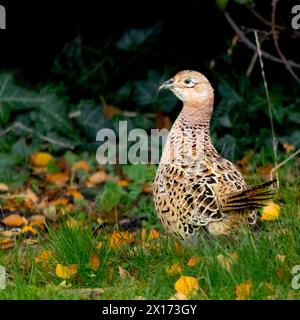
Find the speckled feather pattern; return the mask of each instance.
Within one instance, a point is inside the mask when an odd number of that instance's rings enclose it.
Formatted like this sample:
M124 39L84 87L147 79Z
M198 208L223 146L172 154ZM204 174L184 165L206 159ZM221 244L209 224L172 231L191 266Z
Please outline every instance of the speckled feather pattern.
M182 71L164 85L174 93L184 104L181 112L173 125L165 145L154 183L154 201L157 212L167 232L182 240L196 244L199 232L205 230L214 235L227 234L233 231L242 223L255 224L256 220L256 213L255 206L232 210L224 210L228 196L248 189L243 177L234 164L222 157L216 150L211 141L209 125L213 108L213 90L207 78L196 71Z

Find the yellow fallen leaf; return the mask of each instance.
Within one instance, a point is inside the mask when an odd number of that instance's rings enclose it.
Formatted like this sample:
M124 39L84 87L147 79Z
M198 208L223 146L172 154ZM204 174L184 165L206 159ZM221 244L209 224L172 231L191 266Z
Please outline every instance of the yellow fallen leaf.
M4 183L0 183L0 192L7 192L9 189L8 185Z
M92 270L96 272L99 268L100 264L100 260L99 256L98 256L95 254L94 254L90 257L89 261L90 265L92 269Z
M149 233L147 237L147 229L143 228L141 234L142 241L143 240L153 240L159 237L160 235L158 231L152 228Z
M110 235L109 240L109 246L114 249L123 245L127 243L128 244L133 242L134 240L134 234L127 231L121 232L123 231L115 231Z
M80 161L75 162L72 167L73 167L74 170L78 170L82 169L84 171L88 172L89 168L89 164L85 161L84 160L80 160Z
M193 256L188 260L187 265L190 267L194 267L199 264L200 261L198 260L200 259L194 256Z
M69 179L69 177L66 173L58 172L60 173L48 174L45 179L45 180L50 183L58 185L63 185L67 183Z
M42 262L40 263L44 263L48 261L52 255L52 252L49 250L43 250L40 254L40 255L35 257L35 262L37 263Z
M66 198L58 198L58 199L51 201L51 205L60 206L66 206L68 203L68 199Z
M182 273L183 271L183 269L180 263L178 263L180 262L176 263L171 266L165 270L167 274L172 275L176 274L177 273Z
M277 254L276 257L281 263L285 263L284 262L286 258L286 256L284 255Z
M31 225L27 225L23 227L21 231L23 235L24 234L27 233L31 233L33 235L37 234L39 232Z
M71 218L73 219L68 219L66 222L66 226L71 229L73 228L77 228L83 225L83 221L75 219Z
M239 300L247 300L251 296L252 290L252 284L250 280L248 280L240 284L236 285L235 291L236 293L236 299Z
M78 268L76 264L68 265L70 266L65 266L61 264L57 264L56 267L56 271L55 269L56 276L63 279L67 279L72 277L77 274Z
M100 250L103 246L103 243L100 241L96 243L96 249Z
M175 290L179 293L181 293L188 296L189 295L199 290L199 285L198 281L195 277L187 276L182 276L176 281L175 286Z
M39 199L38 198L36 194L30 189L29 188L25 190L24 195L26 199L30 200L35 204L37 203Z
M13 227L19 227L28 223L28 221L23 217L18 214L12 214L8 216L1 220L2 223L8 226Z
M229 272L231 271L231 268L232 264L238 260L238 253L237 255L236 251L225 256L223 254L219 254L217 257L217 260L221 266Z
M263 207L262 211L261 220L266 221L270 221L275 220L278 218L280 211L280 206L272 202L267 205Z
M33 165L39 167L44 167L48 165L49 161L53 160L53 158L51 154L44 152L39 152L32 155L30 160Z

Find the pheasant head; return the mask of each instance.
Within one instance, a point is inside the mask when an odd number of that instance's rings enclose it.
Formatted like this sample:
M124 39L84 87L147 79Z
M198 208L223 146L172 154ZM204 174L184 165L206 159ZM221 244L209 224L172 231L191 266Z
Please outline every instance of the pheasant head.
M203 122L207 123L210 121L212 110L213 110L214 94L213 88L207 78L199 72L188 70L178 72L175 76L161 84L158 90L164 89L168 89L172 91L184 104L183 111L189 120L198 122L199 123Z

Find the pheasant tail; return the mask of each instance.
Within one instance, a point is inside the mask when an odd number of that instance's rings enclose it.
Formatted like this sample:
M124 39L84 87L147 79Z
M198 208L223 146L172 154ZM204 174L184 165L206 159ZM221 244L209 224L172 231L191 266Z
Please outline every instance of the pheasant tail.
M227 197L222 209L223 212L246 209L255 209L264 206L266 202L272 198L276 192L276 189L271 187L276 181L276 179L270 181L242 191L232 193Z

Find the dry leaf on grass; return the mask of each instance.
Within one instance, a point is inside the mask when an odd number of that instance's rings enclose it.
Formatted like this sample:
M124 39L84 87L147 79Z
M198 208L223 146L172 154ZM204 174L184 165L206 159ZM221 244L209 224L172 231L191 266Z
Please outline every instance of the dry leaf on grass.
M74 189L70 189L67 194L67 195L71 195L74 199L83 199L83 195L81 193Z
M284 262L286 258L286 256L284 255L277 254L276 256L277 260L281 262L281 263L285 263Z
M172 275L179 273L182 273L183 271L183 269L180 263L178 263L180 262L176 263L169 267L165 270L167 274Z
M90 267L91 265L92 270L96 272L99 268L100 264L100 260L99 256L98 256L95 254L94 254L90 257L89 261Z
M272 202L267 205L263 207L262 211L261 220L264 221L272 221L277 219L279 215L280 211L280 206Z
M77 274L78 268L76 264L68 265L70 266L65 266L61 264L57 264L56 267L55 273L57 277L64 279L67 279L72 277Z
M156 230L152 228L150 231L147 231L147 229L143 228L141 234L142 241L143 240L153 240L159 237L160 235L160 233Z
M45 179L48 183L59 185L64 185L68 182L69 178L68 174L66 173L60 172L58 173L48 174Z
M80 170L80 169L87 172L89 171L89 165L86 161L82 160L75 162L72 167L75 170Z
M28 221L23 217L18 214L11 214L1 220L1 222L7 226L14 227L19 227L28 223Z
M4 250L7 249L14 247L15 243L13 239L11 238L3 238L1 239L0 237L0 249Z
M227 255L220 254L217 256L217 260L221 266L229 272L231 271L231 267L233 263L237 262L238 258L238 254L235 252L234 252Z
M198 291L199 289L199 285L198 281L195 277L187 276L182 276L176 281L175 286L175 290L179 293L181 293L188 296Z
M122 187L126 187L129 183L129 181L127 180L119 180L117 183L118 186Z
M5 192L9 191L9 189L8 185L4 183L0 183L0 192Z
M200 260L200 258L193 256L188 260L187 265L190 267L194 267L199 264Z
M43 264L47 262L52 256L52 252L49 250L43 250L40 254L40 255L35 257L35 262L37 263L41 263Z
M119 275L121 279L127 279L125 278L133 279L133 277L130 273L130 272L123 268L119 266L118 268L119 272Z
M236 299L239 300L245 300L249 299L252 293L252 282L249 280L237 285L236 286L235 290L236 294Z
M79 220L72 218L68 219L66 222L66 226L71 229L73 228L74 229L81 227L83 225L83 221L81 220Z
M129 244L133 242L134 240L134 234L127 231L121 232L123 231L115 231L110 235L109 240L109 246L114 249L119 247L125 244Z
M33 166L39 167L43 167L47 166L50 161L54 159L53 158L51 154L44 152L40 152L33 154L30 159L30 163L31 162Z
M87 183L86 181L86 186L88 187L92 187L96 185L100 184L105 181L107 180L107 175L106 171L102 170L100 171L98 171L89 176Z

